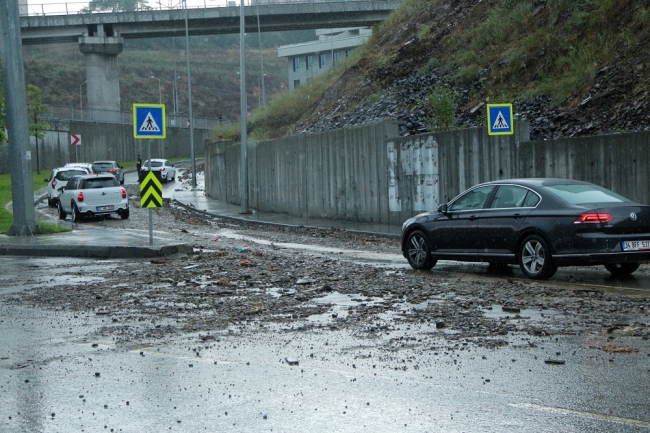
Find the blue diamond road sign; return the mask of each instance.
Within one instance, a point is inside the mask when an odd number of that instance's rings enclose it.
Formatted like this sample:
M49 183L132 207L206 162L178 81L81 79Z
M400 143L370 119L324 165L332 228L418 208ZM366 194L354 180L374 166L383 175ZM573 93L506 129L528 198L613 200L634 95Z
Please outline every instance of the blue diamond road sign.
M513 112L512 104L487 104L487 117L488 135L510 135L514 133Z
M133 114L134 138L162 139L166 138L166 129L165 106L164 104L133 104Z

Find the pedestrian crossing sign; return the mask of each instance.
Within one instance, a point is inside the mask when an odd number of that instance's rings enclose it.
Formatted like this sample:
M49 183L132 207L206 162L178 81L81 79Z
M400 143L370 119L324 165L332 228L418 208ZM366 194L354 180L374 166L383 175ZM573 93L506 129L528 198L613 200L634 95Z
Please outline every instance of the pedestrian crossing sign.
M495 135L510 135L514 133L513 112L512 104L487 104L487 119L488 133L490 136Z
M134 138L162 139L166 138L166 129L165 104L133 104L133 114Z

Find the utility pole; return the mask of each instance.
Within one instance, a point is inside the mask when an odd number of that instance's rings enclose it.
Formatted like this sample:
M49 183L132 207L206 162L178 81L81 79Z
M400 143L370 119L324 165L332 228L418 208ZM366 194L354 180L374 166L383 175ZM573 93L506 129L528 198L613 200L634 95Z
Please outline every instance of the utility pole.
M10 133L9 152L13 215L13 223L8 231L7 235L20 236L33 235L38 229L35 222L34 195L33 188L31 147L29 138L27 100L27 87L25 83L19 15L18 2L13 0L0 0L0 40L4 77L6 116Z
M197 178L194 146L194 123L192 107L192 94L190 68L190 54L189 33L187 0L184 0L185 14L185 23L186 45L187 74L188 80L188 95L189 113L190 143L191 158L192 178L192 186L195 190L197 186L196 176Z
M245 13L244 0L240 0L240 137L241 144L240 149L240 180L241 214L249 214L248 195L248 177L247 154L247 109L246 86L245 78L246 74L245 69Z

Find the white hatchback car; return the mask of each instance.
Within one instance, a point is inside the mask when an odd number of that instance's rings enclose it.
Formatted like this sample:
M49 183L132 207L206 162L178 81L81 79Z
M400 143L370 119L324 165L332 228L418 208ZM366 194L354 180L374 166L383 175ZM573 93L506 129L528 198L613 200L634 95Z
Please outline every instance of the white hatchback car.
M79 222L81 218L116 213L123 219L129 218L129 204L126 190L120 186L118 180L111 174L86 174L72 177L64 187L57 188L60 192L58 203L59 219L64 220L70 213L74 222Z
M56 189L65 185L69 179L76 175L89 174L88 169L81 167L61 167L59 168L54 168L51 173L48 179L44 181L48 183L47 190L47 201L49 207L57 207L59 191Z
M151 171L158 175L162 182L166 182L169 180L174 180L176 176L174 165L165 159L151 159ZM142 164L142 178L144 178L149 170L149 159Z
M94 173L94 169L92 164L88 163L68 163L64 166L67 167L80 167L84 168L89 172L87 173L92 174Z

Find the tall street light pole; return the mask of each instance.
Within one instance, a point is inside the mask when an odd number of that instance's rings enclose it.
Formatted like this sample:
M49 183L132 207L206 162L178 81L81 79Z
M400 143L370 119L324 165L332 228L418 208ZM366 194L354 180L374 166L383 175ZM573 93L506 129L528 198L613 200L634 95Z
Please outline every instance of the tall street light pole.
M195 189L197 185L196 176L196 168L194 146L194 132L193 134L194 127L192 107L192 91L191 86L190 63L190 55L189 34L188 17L187 0L184 0L185 14L186 51L187 68L188 86L189 119L190 139L191 160L192 172L192 185Z
M88 82L86 81L82 82L79 87L80 103L80 109L83 109L83 103L82 90L82 86Z
M38 229L35 218L31 147L29 137L28 123L27 96L22 49L21 32L18 1L0 1L0 51L2 55L2 63L6 117L11 135L9 146L9 162L11 181L11 189L13 208L13 222L7 233L9 235L18 236L33 235Z
M245 13L244 0L240 0L240 93L240 139L241 143L240 154L240 187L241 209L241 214L249 214L248 199L248 177L247 154L247 121L246 86L245 79L246 75L245 68Z
M259 2L256 5L257 16L258 38L260 53L260 65L261 71L260 75L261 85L261 93L262 97L260 106L264 108L266 104L265 97L265 86L263 54L261 38L260 22L259 9Z
M159 98L159 104L162 104L161 89L161 79L158 78L154 76L151 76L150 78L158 80Z

